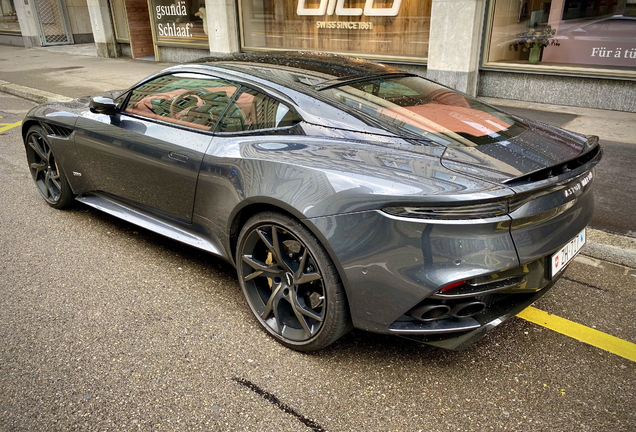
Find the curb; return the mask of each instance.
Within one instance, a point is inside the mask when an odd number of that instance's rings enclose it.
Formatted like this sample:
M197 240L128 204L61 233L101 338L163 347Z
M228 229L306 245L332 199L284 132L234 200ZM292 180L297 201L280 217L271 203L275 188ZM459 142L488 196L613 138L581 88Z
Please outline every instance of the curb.
M0 81L0 91L6 93L39 103L56 102L69 102L74 99L65 96L27 87L1 80Z
M636 250L627 251L615 246L594 242L589 242L581 252L581 254L590 257L627 267L634 269L636 269Z
M588 240L580 254L584 255L634 269L636 269L636 238L608 233L603 231L587 228L588 232Z
M619 265L636 269L636 238L607 233L603 231L588 228L588 240L580 254ZM69 102L74 99L65 96L23 86L0 80L0 91L30 100L38 103L57 102Z

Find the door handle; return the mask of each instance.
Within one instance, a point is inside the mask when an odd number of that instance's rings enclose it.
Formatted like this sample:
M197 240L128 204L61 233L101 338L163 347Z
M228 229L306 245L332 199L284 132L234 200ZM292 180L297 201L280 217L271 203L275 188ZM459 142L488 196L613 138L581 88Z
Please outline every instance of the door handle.
M187 157L189 156L171 151L168 153L168 157L174 160L181 162L187 162L189 158Z

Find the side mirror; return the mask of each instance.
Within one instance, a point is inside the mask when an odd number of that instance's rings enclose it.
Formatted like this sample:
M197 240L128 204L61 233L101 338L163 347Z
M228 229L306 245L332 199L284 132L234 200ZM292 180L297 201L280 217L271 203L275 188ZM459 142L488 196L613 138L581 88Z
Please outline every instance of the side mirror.
M109 115L109 116L117 114L117 105L112 99L104 97L98 96L94 96L90 100L89 108L91 112L99 114Z

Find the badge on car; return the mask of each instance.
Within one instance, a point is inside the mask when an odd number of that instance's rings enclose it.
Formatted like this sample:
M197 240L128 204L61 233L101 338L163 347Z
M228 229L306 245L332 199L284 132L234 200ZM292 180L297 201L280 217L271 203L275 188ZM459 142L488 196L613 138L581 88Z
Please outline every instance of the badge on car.
M552 278L565 268L570 261L576 256L586 242L586 233L584 229L574 238L559 250L550 256L551 266L551 270L550 277Z

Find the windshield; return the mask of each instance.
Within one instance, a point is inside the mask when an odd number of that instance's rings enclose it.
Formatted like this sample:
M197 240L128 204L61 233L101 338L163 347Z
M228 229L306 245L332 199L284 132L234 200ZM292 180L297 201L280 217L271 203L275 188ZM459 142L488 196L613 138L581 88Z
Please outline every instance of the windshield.
M400 77L392 78L383 77L326 88L320 92L328 93L342 103L353 107L375 118L390 128L396 128L409 135L427 139L446 146L473 146L506 141L526 131L527 127L499 111L471 98L419 77Z

